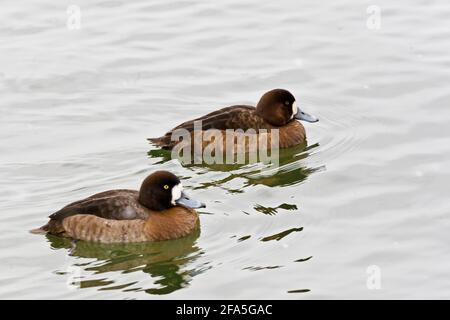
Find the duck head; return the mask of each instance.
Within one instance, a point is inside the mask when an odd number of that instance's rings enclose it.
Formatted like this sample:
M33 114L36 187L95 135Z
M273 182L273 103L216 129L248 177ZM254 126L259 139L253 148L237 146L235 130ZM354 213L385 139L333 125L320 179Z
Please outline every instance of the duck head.
M139 193L138 201L143 205L151 210L160 211L179 205L194 209L197 208L202 208L206 205L189 197L183 190L182 184L178 177L167 171L156 171L147 177L143 182L140 188Z
M317 122L318 120L316 117L306 113L297 106L295 97L288 91L283 89L273 89L273 90L266 92L259 101L256 107L256 112L267 122L275 126L282 126L294 119L310 122Z

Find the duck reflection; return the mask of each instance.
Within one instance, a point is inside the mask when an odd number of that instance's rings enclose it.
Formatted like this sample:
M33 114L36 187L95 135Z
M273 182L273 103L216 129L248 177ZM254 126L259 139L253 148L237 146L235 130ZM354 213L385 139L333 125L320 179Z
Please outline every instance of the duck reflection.
M81 268L93 275L88 278L79 279L78 284L80 288L97 286L101 290L127 289L123 291L142 291L154 295L168 294L187 286L192 280L194 276L208 269L204 267L189 269L189 267L203 252L196 242L200 234L199 230L186 237L174 240L131 244L105 244L71 240L51 235L46 235L52 249L69 249L70 256L95 259L95 260L86 264L74 264L74 268ZM140 271L149 275L148 280L154 279L154 287L146 288L141 284L149 282L145 280L140 283L133 282L127 285L117 285L113 279L91 279L95 275L113 272L131 273ZM140 287L129 288L132 284Z
M318 147L319 143L309 146L305 143L293 147L279 150L279 165L275 167L269 164L265 164L261 162L250 164L249 163L239 164L235 163L231 164L184 164L185 167L193 170L198 169L209 171L229 172L230 174L223 179L201 183L195 189L204 189L212 186L223 187L224 184L236 178L242 178L245 180L244 187L255 185L265 185L270 187L281 186L288 186L300 183L306 179L312 173L323 170L324 166L312 168L305 166L303 160L310 156L311 150ZM157 160L156 164L160 164L172 160L170 151L162 149L153 149L148 152L148 156L153 159ZM237 193L242 192L242 189L226 189L231 193Z

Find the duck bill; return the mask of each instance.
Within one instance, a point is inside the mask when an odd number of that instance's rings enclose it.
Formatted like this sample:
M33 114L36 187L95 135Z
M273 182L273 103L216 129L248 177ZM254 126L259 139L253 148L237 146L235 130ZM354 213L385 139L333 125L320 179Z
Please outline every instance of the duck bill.
M184 206L190 208L194 209L201 208L205 208L206 206L205 204L190 197L183 191L181 194L181 197L177 200L175 202L176 204Z
M303 112L299 107L298 110L294 117L295 119L309 122L314 123L314 122L318 122L319 120L318 118L310 114Z

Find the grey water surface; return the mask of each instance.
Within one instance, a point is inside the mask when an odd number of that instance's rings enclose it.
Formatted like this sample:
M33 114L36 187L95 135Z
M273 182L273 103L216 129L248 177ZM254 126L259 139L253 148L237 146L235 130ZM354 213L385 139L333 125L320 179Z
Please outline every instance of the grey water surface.
M115 299L217 299L313 299L450 298L450 91L450 3L446 1L353 1L198 1L113 1L83 0L71 1L2 1L0 19L0 298ZM266 90L283 87L291 91L305 110L321 118L319 123L305 124L309 145L282 151L279 171L271 175L261 174L264 164L237 166L183 166L149 145L145 138L158 136L177 124L230 104L255 104ZM143 178L157 168L169 170L180 176L191 195L206 203L207 209L200 209L201 231L183 239L150 244L106 245L70 241L56 237L31 234L27 231L46 222L47 216L67 203L101 191L116 188L138 188ZM79 29L72 27L73 4L80 10ZM380 289L371 286L372 268L379 271ZM372 24L373 5L380 9L379 25Z

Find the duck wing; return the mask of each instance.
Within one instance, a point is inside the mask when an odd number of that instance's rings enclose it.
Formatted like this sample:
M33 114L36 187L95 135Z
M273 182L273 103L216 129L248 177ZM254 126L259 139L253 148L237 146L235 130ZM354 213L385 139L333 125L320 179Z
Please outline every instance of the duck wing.
M232 129L236 130L238 129L247 130L251 128L258 130L263 124L263 120L255 113L256 108L252 106L242 105L236 105L234 106L226 107L203 116L183 123L174 128L161 137L147 139L158 146L165 147L173 147L174 142L171 139L172 134L175 130L184 129L190 132L193 132L195 128L195 122L201 121L201 130L216 129L221 130Z
M191 132L194 130L194 122L201 121L201 126L202 130L215 129L221 130L232 129L241 129L245 130L252 127L252 122L256 124L256 121L251 121L258 117L255 113L256 107L240 105L223 108L210 113L201 117L182 123L167 133L170 133L177 129L185 129Z
M50 219L60 221L70 216L78 214L86 214L93 215L107 219L119 220L140 219L145 219L146 215L139 209L139 205L137 201L138 191L122 189L123 190L113 190L102 192L81 200L71 203L49 216Z

